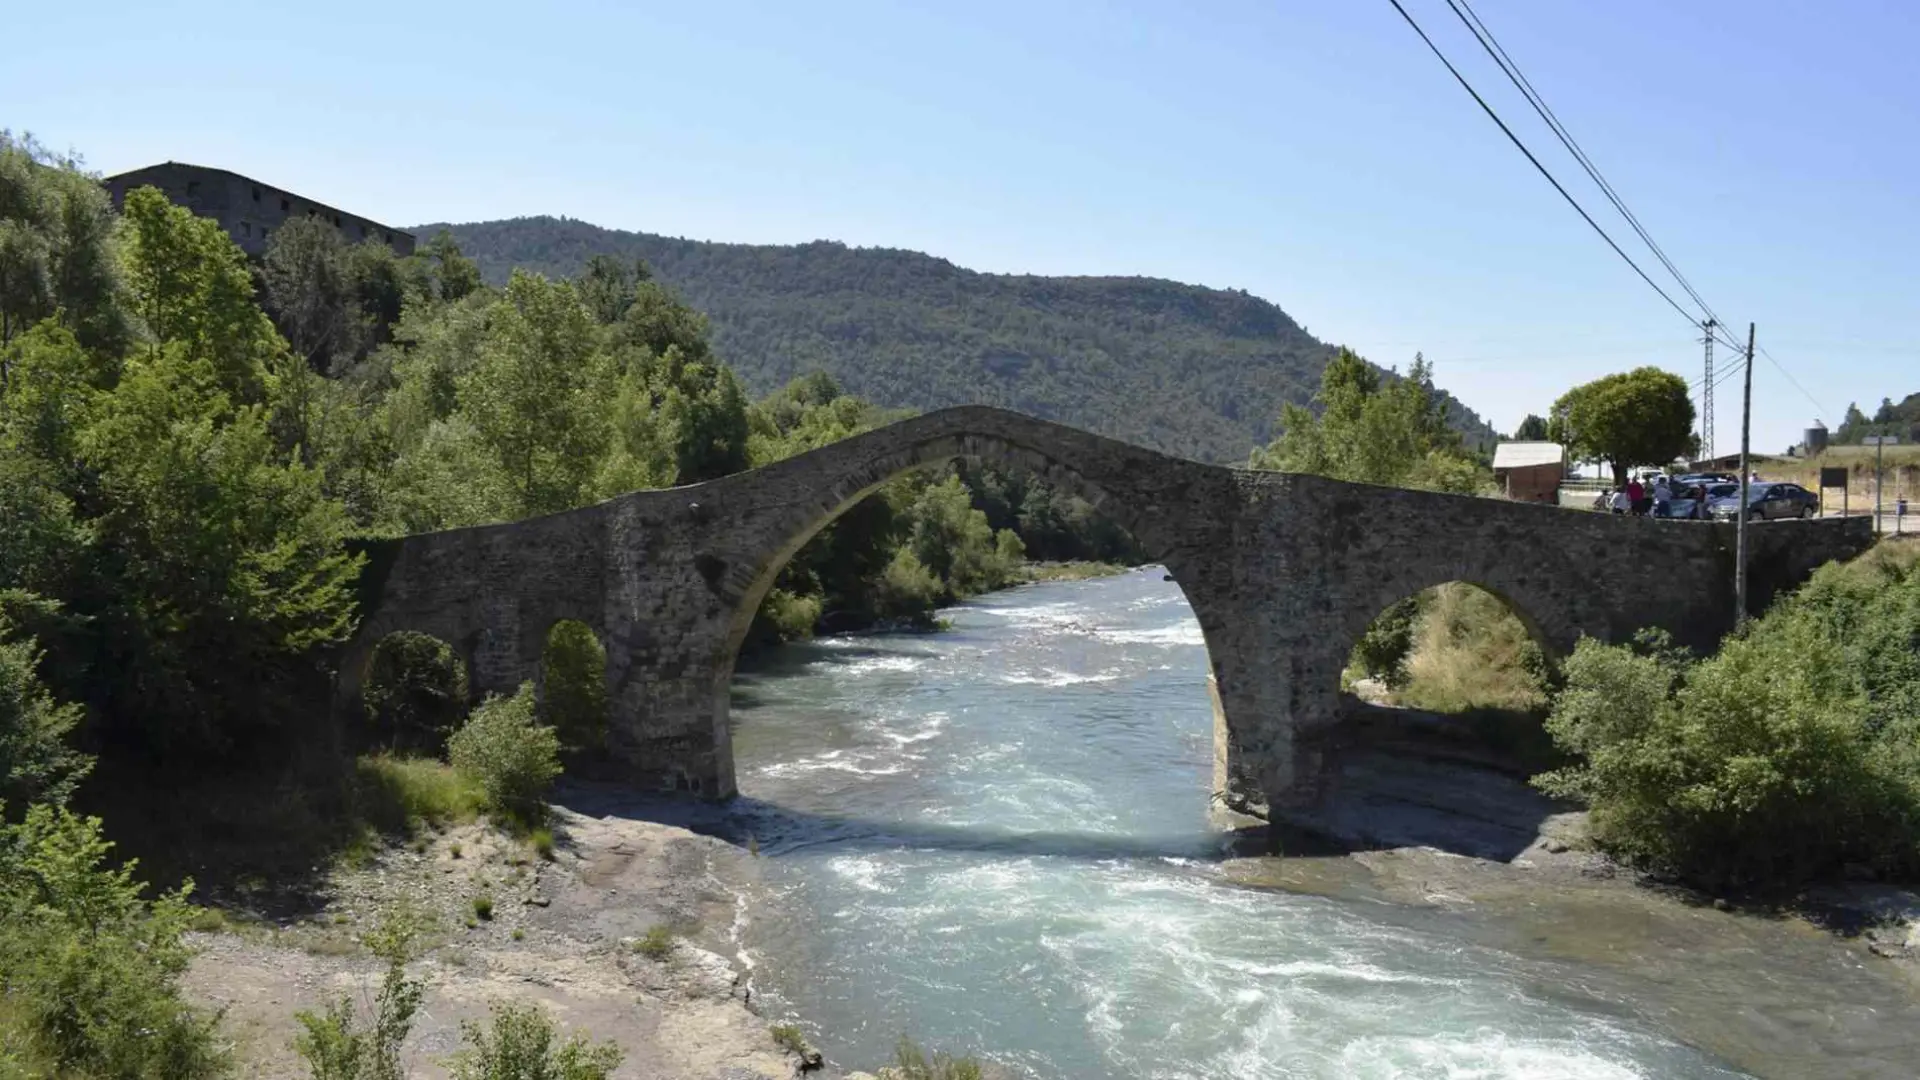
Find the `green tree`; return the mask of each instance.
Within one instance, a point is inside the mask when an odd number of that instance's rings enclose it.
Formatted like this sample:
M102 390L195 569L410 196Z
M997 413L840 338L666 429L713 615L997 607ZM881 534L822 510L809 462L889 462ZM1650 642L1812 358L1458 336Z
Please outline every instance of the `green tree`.
M1418 354L1406 377L1391 373L1384 376L1350 350L1342 349L1324 369L1320 391L1313 400L1321 407L1318 416L1305 407L1288 404L1281 415L1282 434L1271 446L1254 451L1250 463L1255 468L1312 473L1349 481L1398 486L1419 486L1471 494L1486 485L1481 470L1462 448L1458 434L1447 426L1445 402L1432 387L1430 366Z
M465 665L446 642L427 634L401 630L379 640L369 658L361 696L374 741L386 747L439 756L449 736L467 712L469 686Z
M570 284L551 282L536 275L515 273L502 298L492 306L477 365L463 376L458 387L461 411L469 418L510 485L512 517L529 517L581 505L609 435L594 392L606 379L595 326Z
M415 281L409 267L386 244L370 239L348 248L347 271L366 348L386 344L392 340L394 330L401 320L410 294L419 296L425 289Z
M58 702L40 681L38 670L41 655L33 639L16 635L5 610L0 610L0 806L21 807L35 802L63 803L90 767L91 759L68 746L66 739L82 717L78 706Z
M276 710L264 709L259 691L278 681L267 675L315 648L342 640L350 628L358 560L341 546L348 524L342 506L324 496L317 471L296 462L284 462L272 443L263 406L234 406L218 388L211 363L192 358L178 345L130 359L119 384L98 399L93 420L79 436L80 457L91 473L101 513L91 521L106 578L97 607L81 612L97 620L97 664L110 673L108 711L156 745L183 739L196 746L224 746L242 731L271 721Z
M1871 432L1871 421L1859 408L1857 403L1849 403L1842 423L1838 430L1834 432L1832 441L1838 445L1849 445L1858 444L1863 436Z
M448 742L449 760L453 767L480 782L493 809L499 814L522 823L534 823L545 818L544 794L562 771L559 740L553 728L538 723L533 684L524 682L512 697L488 696Z
M483 282L477 265L465 256L450 232L443 229L436 233L427 244L423 254L432 271L431 276L440 299L447 302L456 302L482 288Z
M674 450L677 483L685 484L718 478L750 467L750 435L745 388L730 369L716 364L684 361L677 346L670 348L662 359L665 386L660 412Z
M577 620L561 620L549 631L542 653L541 711L546 722L554 728L565 751L576 754L597 752L605 748L609 714L609 703L605 676L606 652L591 628Z
M1609 462L1617 484L1625 484L1627 471L1634 466L1665 465L1694 451L1696 444L1693 428L1695 414L1687 383L1682 377L1651 367L1619 373L1571 389L1554 403L1550 425L1553 440L1567 446L1571 459Z
M237 402L258 402L265 397L267 376L274 354L285 347L265 313L257 305L245 256L214 220L196 217L185 208L174 206L154 187L141 187L126 194L123 213L126 273L132 309L144 324L156 356L163 346L178 346L204 388L219 391Z
M315 216L290 220L273 232L261 266L268 311L292 348L315 370L328 373L356 354L365 330L360 314L356 284L349 263L349 248L336 228Z
M29 137L16 138L0 129L0 346L42 319L56 316L86 347L116 354L127 344L129 327L117 300L120 284L111 208L104 191L75 159L49 153Z
M631 263L610 255L600 254L591 257L575 282L584 303L601 325L611 325L620 322L634 302L636 285L651 281L652 274L644 261L634 259Z
M1515 432L1513 438L1518 441L1545 441L1549 439L1549 430L1547 420L1537 415L1528 413Z

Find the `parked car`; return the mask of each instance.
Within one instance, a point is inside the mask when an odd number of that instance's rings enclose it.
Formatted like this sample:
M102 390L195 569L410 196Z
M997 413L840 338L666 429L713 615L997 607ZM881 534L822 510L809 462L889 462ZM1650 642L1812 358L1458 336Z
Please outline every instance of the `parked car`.
M1820 501L1817 496L1796 484L1784 482L1750 483L1747 513L1749 520L1768 520L1784 518L1811 518L1817 515ZM1732 520L1741 512L1737 488L1730 496L1712 500L1709 505L1710 513L1715 520Z
M1713 500L1723 498L1737 498L1738 483L1687 483L1683 482L1674 484L1675 495L1664 505L1664 510L1656 506L1656 516L1670 519L1703 520L1709 518L1709 505Z
M1687 486L1705 484L1730 483L1737 484L1739 478L1734 474L1723 472L1700 472L1685 474L1675 479L1673 483L1680 486Z

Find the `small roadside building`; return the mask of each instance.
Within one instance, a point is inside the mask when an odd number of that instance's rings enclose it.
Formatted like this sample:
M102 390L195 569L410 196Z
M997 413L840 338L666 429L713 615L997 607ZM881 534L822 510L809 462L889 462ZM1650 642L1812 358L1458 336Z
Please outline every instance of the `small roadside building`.
M1511 441L1500 443L1495 447L1493 459L1494 476L1506 497L1515 501L1555 504L1558 500L1558 490L1565 473L1565 450L1560 444L1549 442Z

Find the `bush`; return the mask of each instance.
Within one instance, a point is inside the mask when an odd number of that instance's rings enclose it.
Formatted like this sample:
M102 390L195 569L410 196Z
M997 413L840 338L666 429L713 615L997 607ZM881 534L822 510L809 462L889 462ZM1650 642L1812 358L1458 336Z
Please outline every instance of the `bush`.
M536 722L533 684L524 682L512 697L488 696L449 741L449 757L454 768L478 780L485 792L489 805L499 814L523 823L535 823L544 817L543 795L561 772L558 739L553 729Z
M910 548L903 546L896 551L882 573L875 602L877 612L884 616L921 616L938 606L944 591L941 582L920 560Z
M1584 640L1566 664L1567 686L1556 700L1547 728L1559 744L1583 758L1582 764L1537 778L1541 788L1590 801L1594 839L1624 857L1714 888L1784 885L1862 864L1888 878L1920 875L1920 650L1920 574L1914 554L1873 554L1850 565L1830 565L1708 660L1695 662L1671 650L1659 634L1647 635L1633 647L1611 647Z
M664 925L655 925L647 930L645 934L634 943L634 950L651 960L662 961L668 958L672 952L674 936L670 928Z
M102 838L99 819L79 817L60 807L31 806L19 825L0 827L0 986L0 1044L28 1062L40 1062L53 1075L177 1078L187 1080L228 1075L231 1067L215 1031L216 1018L182 1001L177 984L192 955L182 939L193 913L187 902L190 885L149 903L139 898L145 886L134 878L135 863L109 869L104 864L112 845Z
M1379 679L1390 688L1397 689L1405 685L1407 659L1413 648L1415 627L1422 600L1427 594L1423 592L1391 605L1377 617L1354 647L1350 665L1365 677Z
M538 1007L522 1007L496 1002L491 1008L491 1029L465 1021L461 1027L467 1047L450 1062L455 1080L606 1080L621 1061L624 1053L612 1041L590 1046L585 1036L576 1034L559 1043L554 1023Z
M372 652L361 692L374 745L438 755L467 709L468 683L465 666L446 642L430 635L402 630L382 638Z
M804 1055L811 1047L800 1028L793 1024L776 1024L769 1028L770 1037L776 1046L783 1050L799 1055Z
M781 641L804 640L812 637L823 610L822 600L819 596L801 595L777 587L770 590L756 616L770 627L776 640Z
M957 1058L943 1052L929 1056L909 1038L903 1036L898 1044L892 1071L899 1080L983 1080L985 1073L977 1059L967 1056Z
M533 830L529 837L529 843L538 857L546 861L553 861L555 857L555 839L552 830L544 827Z
M606 653L597 636L584 624L574 620L561 620L550 631L542 654L542 709L545 721L554 727L567 753L593 753L605 748L609 711L605 677Z
M67 746L65 738L81 719L80 707L57 702L38 679L39 652L32 639L10 640L10 627L4 608L0 608L0 802L20 807L32 802L63 802L91 766L91 759Z
M487 793L477 778L434 759L401 757L383 753L359 758L355 764L362 817L371 825L390 833L402 833L417 823L440 827L473 819L487 804Z
M382 986L373 1006L373 1016L363 1024L351 996L343 996L329 1003L322 1012L300 1011L295 1017L304 1030L294 1040L294 1048L308 1064L312 1080L405 1080L400 1051L424 996L424 981L409 978L404 970L420 925L406 916L389 914L366 942L387 964Z

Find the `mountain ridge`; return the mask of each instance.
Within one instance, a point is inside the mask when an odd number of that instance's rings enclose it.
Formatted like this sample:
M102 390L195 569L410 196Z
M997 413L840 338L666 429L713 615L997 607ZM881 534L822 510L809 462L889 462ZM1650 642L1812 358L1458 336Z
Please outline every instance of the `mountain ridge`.
M516 266L557 277L573 277L597 254L645 261L655 276L710 319L717 353L760 395L815 369L829 372L847 391L886 406L926 409L955 404L996 404L1200 460L1236 462L1270 439L1283 402L1307 403L1334 348L1311 335L1281 308L1242 289L1219 289L1142 276L1008 274L969 270L939 256L898 248L857 248L830 239L786 246L699 241L605 228L576 219L544 216L414 227L422 238L447 228L490 283L502 283ZM1474 443L1486 444L1494 432L1478 415L1448 395L1449 418Z

